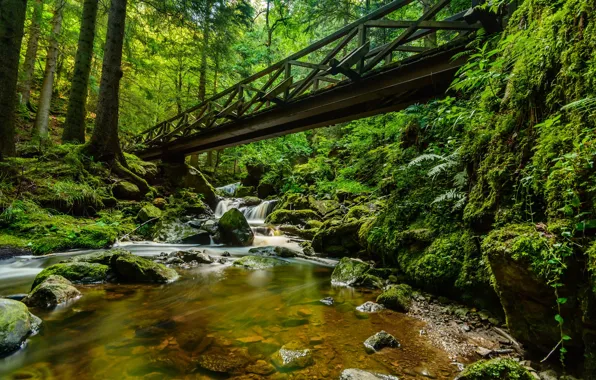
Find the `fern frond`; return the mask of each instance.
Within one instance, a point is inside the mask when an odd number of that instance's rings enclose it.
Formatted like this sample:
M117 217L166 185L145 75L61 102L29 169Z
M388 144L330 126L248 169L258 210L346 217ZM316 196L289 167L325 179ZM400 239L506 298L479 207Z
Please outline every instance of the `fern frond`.
M435 154L424 154L417 157L411 161L408 165L408 166L412 166L421 164L423 162L428 161L445 160L445 157Z
M458 202L456 204L461 202L465 202L466 194L463 192L461 192L456 189L451 189L446 192L436 197L431 204L441 203L443 202L450 201L454 201Z

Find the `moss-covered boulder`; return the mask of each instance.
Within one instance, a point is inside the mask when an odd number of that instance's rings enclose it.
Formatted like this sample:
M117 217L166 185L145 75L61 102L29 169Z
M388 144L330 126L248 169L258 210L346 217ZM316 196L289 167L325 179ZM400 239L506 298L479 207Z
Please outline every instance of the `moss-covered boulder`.
M21 302L8 299L0 299L0 358L9 355L20 348L28 336L36 331L41 323L40 319L30 313L26 305Z
M342 224L334 226L330 226L326 228L322 227L316 234L313 239L312 244L313 249L318 253L324 254L331 257L340 257L349 256L354 257L363 248L360 244L358 236L358 232L362 224L361 220Z
M75 299L80 297L81 293L74 287L70 281L63 277L58 275L51 275L33 289L22 301L24 303L28 306L43 308L52 308L58 305Z
M147 204L140 210L137 216L138 219L142 222L147 222L150 220L160 218L162 215L162 211L158 208L155 206L151 204Z
M457 380L533 380L534 378L528 370L523 367L520 363L510 359L493 359L491 360L481 360L469 366L458 376Z
M277 224L304 225L310 220L319 220L320 218L316 212L311 210L295 210L277 209L266 218L266 223Z
M97 283L106 281L110 268L106 265L89 262L62 262L48 267L41 271L36 277L32 286L32 290L34 289L49 277L54 275L63 277L66 279L76 283Z
M215 190L202 173L194 167L183 162L162 162L160 169L163 178L171 188L176 189L184 188L185 189L190 189L198 194L202 194L206 203L213 209L217 206L218 200Z
M288 262L273 257L253 256L245 256L233 262L235 266L242 267L248 269L265 269L281 265L286 265Z
M296 236L307 240L311 240L318 231L318 228L303 229L297 226L291 225L282 225L278 227L278 230L288 235Z
M221 242L227 245L236 246L247 246L251 245L254 239L254 234L244 215L236 208L232 208L225 213L220 219L218 223L220 238Z
M377 303L381 304L387 308L397 311L404 312L408 312L411 306L412 302L411 295L412 297L412 289L409 285L405 284L398 284L396 285L392 285L382 292L377 298Z
M122 181L115 184L112 190L114 196L119 199L130 200L140 200L143 195L137 185L127 181Z
M142 257L131 254L126 255L120 255L113 264L113 270L118 280L124 282L147 283L164 283L171 282L177 279L178 275L176 271L163 265Z
M356 285L361 282L365 274L371 269L371 265L360 260L345 257L340 260L336 266L331 276L332 284L349 286L352 285Z

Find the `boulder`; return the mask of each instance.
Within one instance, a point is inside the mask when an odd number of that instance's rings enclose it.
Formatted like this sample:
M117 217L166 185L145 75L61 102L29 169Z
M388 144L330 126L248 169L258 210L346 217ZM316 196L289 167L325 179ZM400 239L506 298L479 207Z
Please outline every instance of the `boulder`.
M523 367L520 363L511 359L501 359L497 358L497 359L479 361L467 367L457 378L460 380L534 380L534 378L528 370Z
M18 301L7 299L0 299L0 357L4 357L20 349L23 343L29 335L36 332L41 324L41 320L30 313L27 307L24 303Z
M312 246L315 252L327 255L331 257L338 257L355 256L363 248L360 244L358 233L363 221L352 221L354 222L345 223L334 226L322 227L313 238L312 242Z
M232 208L225 213L220 219L218 223L221 242L227 245L238 246L247 246L251 245L254 239L254 234L243 214L237 208Z
M158 208L155 206L151 204L147 204L140 210L137 216L138 219L142 222L147 222L150 220L160 218L162 215L162 211Z
M243 267L247 269L264 269L287 264L286 261L271 257L253 256L245 256L233 262L235 266Z
M408 312L411 306L412 300L411 298L412 294L412 288L406 284L399 284L395 285L391 285L380 294L377 298L377 303L381 304L390 309L397 311L404 312Z
M275 195L276 193L275 187L273 185L265 183L261 183L257 188L257 196L262 199Z
M81 294L72 284L70 281L63 277L58 275L51 275L33 289L22 301L24 303L28 306L43 308L53 308L60 304L79 298Z
M364 343L365 348L368 353L373 353L382 349L386 347L399 348L400 344L395 337L388 333L384 331L380 331L366 339Z
M167 205L167 201L163 198L160 197L156 198L155 198L152 203L153 205L154 206L161 210L165 209Z
M362 279L365 273L371 269L371 265L360 260L343 257L336 266L331 276L332 285L342 285L346 286L357 285Z
M168 255L171 257L176 257L180 258L183 262L189 263L194 261L200 264L209 264L213 263L213 259L207 254L198 250L193 249L185 251L179 251L173 252Z
M184 223L181 219L166 220L161 220L157 223L153 237L157 241L180 244L195 244L208 245L211 241L210 235L207 231L193 227L189 222Z
M295 257L301 253L294 250L286 247L278 246L265 246L263 247L257 247L249 249L249 253L254 255L267 256L275 256L284 258L288 258Z
M374 372L365 371L360 369L345 369L340 375L339 380L400 380L396 377L391 375L382 374Z
M191 244L206 245L210 245L211 243L211 237L210 233L204 230L196 230L195 233L189 236L183 237L185 238L180 239L180 243L183 244Z
M169 182L172 188L181 188L190 189L195 192L203 195L205 202L214 210L218 202L218 198L213 187L199 170L183 162L162 162L161 169L164 179Z
M112 267L117 279L123 282L148 283L165 283L175 281L178 277L177 272L172 269L168 268L163 265L147 259L131 254L126 255L120 255L114 262Z
M130 200L140 200L143 196L143 195L137 185L127 181L121 181L114 185L112 192L115 197L119 199Z
M271 358L272 363L280 370L291 370L304 368L314 364L311 351L308 349L293 349L294 345L283 345Z
M35 288L49 277L53 275L61 276L70 281L77 283L98 283L106 281L108 275L109 267L103 264L91 262L62 262L46 268L37 275L32 286L32 290Z
M277 229L288 235L292 235L306 240L310 240L314 237L318 230L318 228L305 229L292 225L281 225Z
M386 308L383 306L377 303L370 301L368 301L363 304L357 307L356 309L361 312L372 313L378 312Z
M314 211L306 209L304 210L295 210L277 209L266 218L266 223L275 224L305 225L311 220L319 220L320 218L318 214Z

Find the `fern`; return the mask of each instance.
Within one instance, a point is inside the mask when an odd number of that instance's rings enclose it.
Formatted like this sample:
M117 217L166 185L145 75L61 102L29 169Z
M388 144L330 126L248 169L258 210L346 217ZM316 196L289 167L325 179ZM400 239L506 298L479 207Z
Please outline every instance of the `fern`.
M466 194L463 192L456 190L458 189L453 188L442 194L436 197L431 204L434 204L446 202L451 202L455 201L453 208L455 210L462 208L464 206L466 199Z

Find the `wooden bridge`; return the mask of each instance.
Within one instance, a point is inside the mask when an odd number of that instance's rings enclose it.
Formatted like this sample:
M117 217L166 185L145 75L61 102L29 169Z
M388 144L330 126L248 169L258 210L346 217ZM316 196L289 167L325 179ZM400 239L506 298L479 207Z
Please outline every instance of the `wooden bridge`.
M483 26L487 29L498 27L496 20L475 8L450 12L452 0L438 0L435 5L424 10L420 19L407 21L396 20L396 13L408 6L419 4L416 0L396 0L285 59L241 81L235 85L197 105L143 132L127 148L147 160L180 156L228 147L402 109L410 105L444 94L458 69L466 62L461 54L476 30ZM439 21L435 20L445 14L449 15Z

